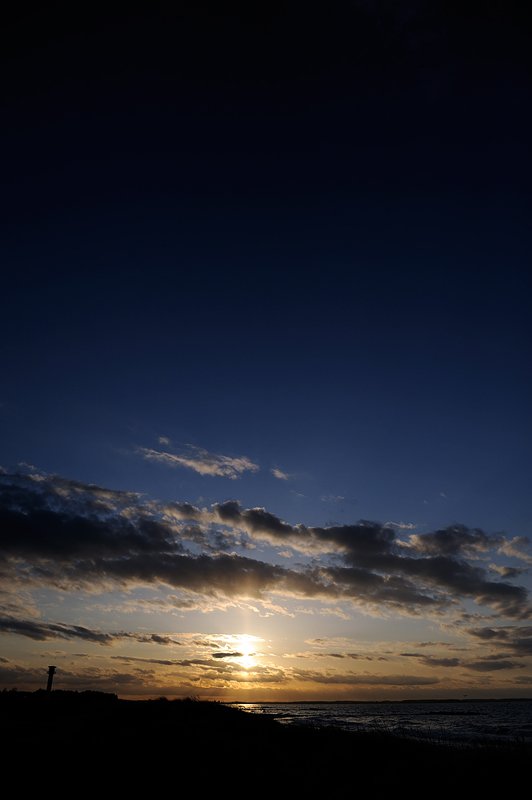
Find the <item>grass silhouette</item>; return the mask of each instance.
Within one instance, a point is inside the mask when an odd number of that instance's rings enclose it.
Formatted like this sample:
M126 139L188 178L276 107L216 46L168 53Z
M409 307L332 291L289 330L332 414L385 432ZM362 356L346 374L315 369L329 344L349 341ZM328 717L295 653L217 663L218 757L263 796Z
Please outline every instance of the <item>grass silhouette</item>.
M4 771L16 766L22 789L59 786L65 790L82 786L86 789L129 791L155 791L159 785L175 792L190 784L187 794L211 792L241 796L258 791L273 792L283 797L293 793L334 797L359 790L384 791L407 791L411 797L466 788L484 791L507 787L528 775L532 746L523 744L471 747L442 745L431 741L414 741L384 732L366 733L283 725L266 716L253 714L219 703L191 699L131 701L117 699L116 695L97 692L9 692L0 692L0 707Z

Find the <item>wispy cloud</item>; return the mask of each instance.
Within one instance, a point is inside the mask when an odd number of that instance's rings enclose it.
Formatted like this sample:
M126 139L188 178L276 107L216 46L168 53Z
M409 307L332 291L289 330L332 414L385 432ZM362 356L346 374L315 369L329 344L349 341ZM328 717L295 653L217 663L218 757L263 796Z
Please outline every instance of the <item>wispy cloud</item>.
M204 449L189 444L184 452L176 453L142 447L137 449L146 460L158 462L170 467L183 467L192 470L201 475L221 477L226 477L233 480L240 478L244 472L256 473L261 468L246 456L233 456L211 453ZM159 443L167 444L161 440L167 437L159 437Z
M330 494L326 494L328 495L322 495L320 499L321 499L322 502L331 503L339 503L345 500L345 496Z
M85 627L85 626L46 622L32 619L23 619L14 617L0 616L0 633L20 635L38 641L44 641L52 639L81 639L88 642L104 645L113 644L116 640L127 639L133 639L139 642L163 645L181 645L179 641L169 635L155 633L149 634L122 632L106 632Z
M432 685L440 682L438 677L429 677L417 675L390 675L380 674L358 673L349 672L342 674L334 672L321 672L309 670L294 670L294 674L300 681L310 681L321 684L332 684L336 685L340 684L360 686L415 686Z
M504 540L499 549L499 553L524 561L528 564L532 565L532 542L528 537L522 536L517 536L509 540Z
M389 527L395 528L399 530L416 530L417 524L411 523L388 521L384 526Z
M278 468L273 468L271 469L270 470L271 474L277 479L281 480L286 481L290 480L292 477L290 474L285 472Z

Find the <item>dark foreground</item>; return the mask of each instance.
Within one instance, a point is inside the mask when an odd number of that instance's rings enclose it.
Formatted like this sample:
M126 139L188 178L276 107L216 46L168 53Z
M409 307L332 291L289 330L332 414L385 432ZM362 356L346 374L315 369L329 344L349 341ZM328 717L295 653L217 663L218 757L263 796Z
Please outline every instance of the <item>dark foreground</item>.
M0 694L0 725L4 775L18 776L21 790L36 788L57 789L60 797L70 790L98 788L100 792L116 791L183 792L190 783L186 794L213 791L223 796L274 792L282 798L292 791L314 794L323 789L329 797L369 790L407 790L411 797L470 787L476 790L506 789L529 776L532 746L519 744L492 747L453 747L400 739L388 734L360 734L333 730L283 726L270 718L249 714L221 704L195 701L123 701L110 694L58 692L50 694L4 692Z

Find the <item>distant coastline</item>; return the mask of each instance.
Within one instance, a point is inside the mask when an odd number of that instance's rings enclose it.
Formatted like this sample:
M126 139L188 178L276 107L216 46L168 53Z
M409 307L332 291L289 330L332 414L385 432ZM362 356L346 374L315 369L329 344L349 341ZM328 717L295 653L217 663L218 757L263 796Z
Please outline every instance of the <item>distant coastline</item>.
M274 701L270 700L264 701L241 701L237 700L225 701L219 701L226 705L301 705L305 704L320 705L376 705L391 704L395 705L410 704L454 704L459 703L463 704L484 703L514 703L532 702L532 697L523 697L515 698L437 698L431 699L425 698L421 699L381 700L308 700L288 700Z

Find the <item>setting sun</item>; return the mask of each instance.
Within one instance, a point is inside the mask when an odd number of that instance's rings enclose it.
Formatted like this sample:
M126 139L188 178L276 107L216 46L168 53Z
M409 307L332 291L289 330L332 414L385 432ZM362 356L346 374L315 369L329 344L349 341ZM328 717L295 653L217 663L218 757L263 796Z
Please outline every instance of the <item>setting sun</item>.
M243 634L237 637L237 644L239 652L243 655L239 656L239 661L245 670L255 667L257 664L255 649L258 642L258 638L245 634Z

